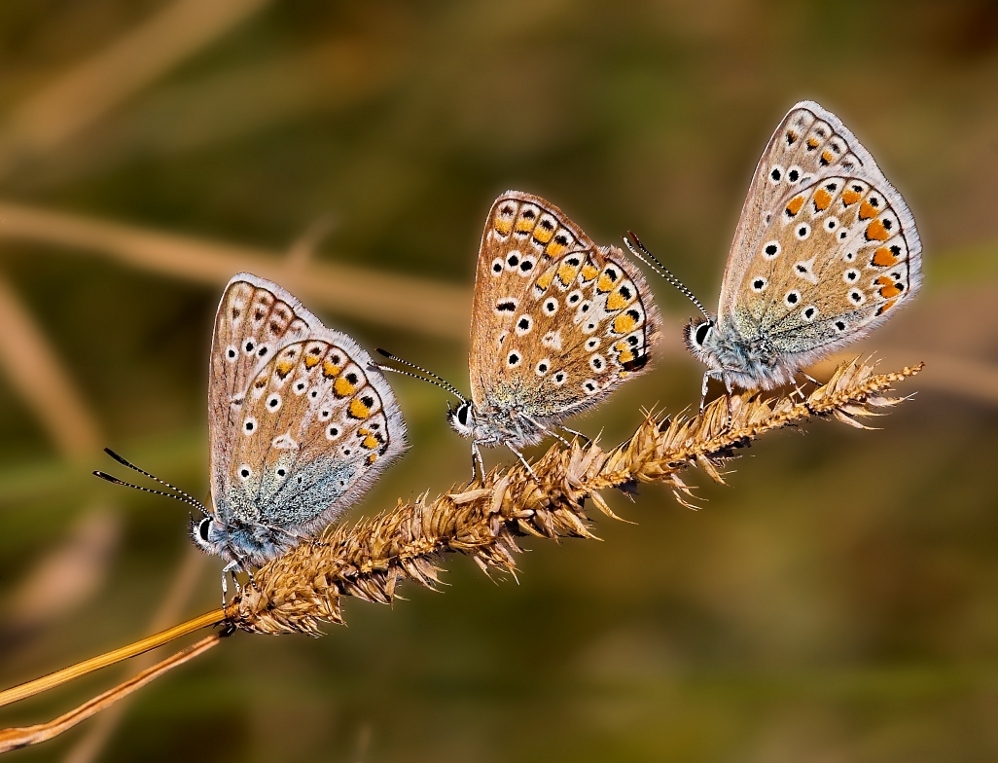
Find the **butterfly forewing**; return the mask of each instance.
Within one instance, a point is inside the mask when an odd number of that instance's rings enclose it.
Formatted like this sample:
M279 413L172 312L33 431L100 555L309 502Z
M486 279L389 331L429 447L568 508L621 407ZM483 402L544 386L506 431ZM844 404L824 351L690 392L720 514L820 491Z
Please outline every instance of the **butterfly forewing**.
M472 335L471 373L474 404L521 411L539 419L559 419L599 401L629 375L644 367L660 319L644 279L619 249L600 248L555 206L536 196L510 191L495 202L488 218L479 255Z
M322 324L281 288L249 274L239 274L230 280L222 297L216 316L210 359L209 390L209 430L213 495L223 489L229 454L238 434L236 422L250 382L261 368L275 356L282 346L306 337L313 328Z
M887 181L868 152L835 116L811 102L796 105L777 129L760 162L739 223L722 286L720 316L731 316L738 311L745 335L767 334L780 353L826 351L868 329L917 290L920 283L920 244L912 217L899 193Z
M324 525L349 506L391 460L405 449L405 428L392 392L381 374L371 367L371 357L345 334L326 328L279 285L242 273L230 282L220 304L213 344L209 390L213 504L223 525L231 519L281 529L291 536L305 536Z

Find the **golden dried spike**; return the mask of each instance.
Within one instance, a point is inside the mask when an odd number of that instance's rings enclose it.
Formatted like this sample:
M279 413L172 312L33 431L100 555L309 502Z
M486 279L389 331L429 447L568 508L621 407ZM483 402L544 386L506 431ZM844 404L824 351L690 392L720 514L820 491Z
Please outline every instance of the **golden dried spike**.
M487 474L481 487L452 491L432 501L423 495L415 504L400 504L390 512L329 531L321 541L304 545L264 566L236 602L238 612L232 624L249 632L317 634L321 622L340 622L339 599L347 594L385 603L393 599L397 583L407 578L432 588L437 582L433 561L450 552L470 555L481 568L514 571L515 535L531 535L542 538L592 537L586 505L587 498L597 511L613 516L598 491L644 482L661 482L671 489L679 502L690 506L691 490L679 473L696 465L715 480L722 481L721 468L743 445L770 430L800 424L813 417L837 417L854 424L856 418L896 404L900 399L887 396L895 384L919 372L921 365L875 376L873 369L854 360L841 365L827 382L802 401L749 394L716 400L698 417L677 416L671 419L648 414L629 440L608 452L595 444L564 446L557 444L533 464L533 477L520 465Z

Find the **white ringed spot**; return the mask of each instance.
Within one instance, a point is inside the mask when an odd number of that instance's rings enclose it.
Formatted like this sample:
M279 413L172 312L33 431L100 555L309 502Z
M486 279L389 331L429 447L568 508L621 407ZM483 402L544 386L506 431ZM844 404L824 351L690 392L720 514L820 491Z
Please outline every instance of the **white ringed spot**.
M764 259L771 260L779 256L781 252L781 246L778 240L773 240L766 243L762 248L761 253Z

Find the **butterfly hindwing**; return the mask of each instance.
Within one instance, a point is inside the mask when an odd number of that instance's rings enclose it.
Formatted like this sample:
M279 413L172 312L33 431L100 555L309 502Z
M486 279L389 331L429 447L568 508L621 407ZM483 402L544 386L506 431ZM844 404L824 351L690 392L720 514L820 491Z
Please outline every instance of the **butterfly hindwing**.
M370 358L345 336L327 329L315 332L306 340L287 345L254 377L241 410L243 417L229 467L229 505L232 513L244 519L255 515L257 521L299 535L309 535L317 526L324 526L350 505L353 496L364 490L404 446L404 429L393 398L377 371L369 368Z

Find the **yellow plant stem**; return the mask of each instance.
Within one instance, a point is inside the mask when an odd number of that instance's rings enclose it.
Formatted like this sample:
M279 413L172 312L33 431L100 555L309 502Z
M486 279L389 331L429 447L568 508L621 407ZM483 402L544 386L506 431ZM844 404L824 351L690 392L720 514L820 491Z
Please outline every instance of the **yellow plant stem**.
M97 656L61 670L0 692L0 707L19 701L56 687L74 679L146 652L205 627L216 625L224 621L226 616L225 610L219 609L204 614L186 622L117 649Z
M108 691L82 704L50 722L23 727L0 730L0 753L22 748L40 743L59 735L157 678L169 670L180 665L201 654L216 645L222 637L222 633L215 633L175 654Z

